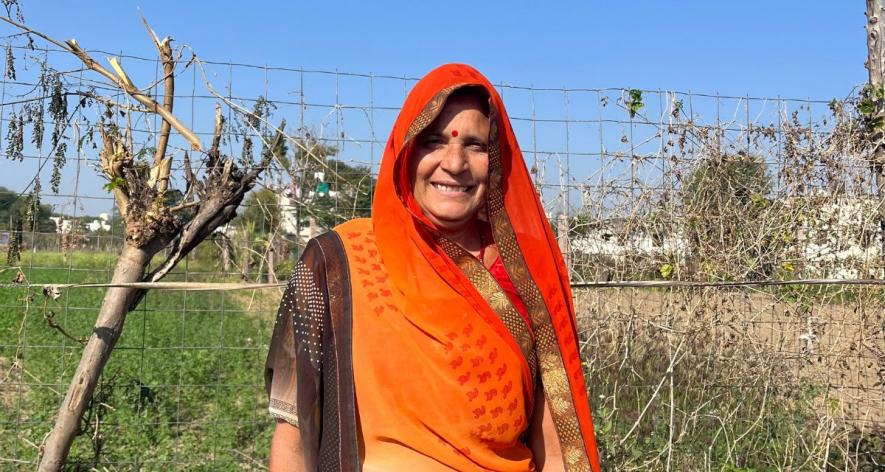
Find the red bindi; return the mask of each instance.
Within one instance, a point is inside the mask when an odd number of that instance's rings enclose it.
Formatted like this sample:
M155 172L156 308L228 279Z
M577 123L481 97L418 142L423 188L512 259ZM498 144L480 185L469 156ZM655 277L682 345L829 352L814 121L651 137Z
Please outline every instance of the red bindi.
M459 134L457 130L452 130L451 134L452 136L453 137L457 137Z

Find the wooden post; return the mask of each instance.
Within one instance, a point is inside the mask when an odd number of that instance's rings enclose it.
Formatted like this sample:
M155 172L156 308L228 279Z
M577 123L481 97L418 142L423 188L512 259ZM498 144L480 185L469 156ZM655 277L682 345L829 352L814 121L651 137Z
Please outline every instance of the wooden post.
M572 255L569 237L569 220L567 214L561 214L557 216L557 241L561 252L564 258L567 268L570 272L573 270L572 265Z
M251 237L245 229L242 231L243 235L243 250L241 268L242 280L247 281L251 281L251 271L253 263L252 242Z
M883 0L866 0L866 11L867 23L866 28L867 36L868 58L866 66L869 71L869 80L871 85L878 85L883 83L883 72L885 72L885 64L883 64L882 23L885 11L883 8Z
M873 91L885 85L885 44L883 44L883 20L885 20L885 8L883 8L883 0L866 0L866 12L867 22L866 27L868 55L866 66L869 72L869 85ZM885 180L882 175L883 167L885 163L885 148L881 143L881 132L877 132L871 137L875 141L879 141L873 150L870 159L879 198L885 194ZM885 117L885 106L878 104L875 111L878 116Z
M883 0L866 0L866 12L867 22L866 26L868 55L866 66L869 72L869 84L874 98L876 90L885 85L885 44L883 44L883 20L885 20L885 7L883 7ZM885 195L885 176L883 172L885 168L885 146L883 146L883 134L880 130L870 136L871 141L876 143L869 158L870 165L876 188L876 194L880 203ZM879 204L879 230L885 233L885 209ZM874 113L885 120L885 104L877 103ZM885 253L885 241L880 249ZM880 258L880 268L883 263Z
M267 244L267 274L266 279L267 283L277 283L276 270L275 250L274 243L274 233L270 233L269 240Z
M221 233L220 237L221 245L221 252L222 268L225 275L226 276L230 270L230 262L231 264L230 256L231 242L229 237L225 233Z

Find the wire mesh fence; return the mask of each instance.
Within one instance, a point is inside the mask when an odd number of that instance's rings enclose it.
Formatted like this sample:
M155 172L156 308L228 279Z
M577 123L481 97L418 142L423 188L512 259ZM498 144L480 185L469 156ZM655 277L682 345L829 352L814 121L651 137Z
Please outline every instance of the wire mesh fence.
M606 470L819 470L874 470L882 466L885 435L885 322L883 315L883 202L859 93L831 101L612 88L540 88L498 83L524 154L571 270L594 417ZM159 123L125 107L137 107L58 50L10 47L13 58L0 86L0 152L21 162L5 162L0 183L33 208L41 223L20 231L9 212L0 223L0 245L15 245L21 257L4 268L0 301L0 460L5 468L32 468L105 294L103 288L74 288L45 293L39 284L107 283L125 237L109 183L97 172L99 141L95 124L102 119L131 129L131 146L150 155ZM200 245L165 280L188 282L283 282L307 239L343 220L369 214L374 176L399 107L416 78L194 60L177 76L176 115L204 140L212 136L214 105L223 104L228 119L221 145L231 157L264 153L273 124L286 119L288 139L234 220ZM261 469L265 464L272 426L263 392L263 364L280 290L249 291L151 291L128 319L69 457L72 467L106 469ZM162 74L158 60L113 53L154 95ZM66 92L66 119L59 125L40 103L53 99L42 64L49 64ZM677 286L683 282L760 282L749 286ZM664 281L664 287L618 287L617 281ZM169 152L181 157L190 147L174 136ZM48 147L38 127L61 132ZM185 169L176 163L171 181L180 185ZM109 108L97 96L108 96L117 103ZM810 278L827 279L822 285L801 283ZM842 284L862 278L866 285ZM769 287L767 281L793 282ZM49 90L35 101L34 91Z

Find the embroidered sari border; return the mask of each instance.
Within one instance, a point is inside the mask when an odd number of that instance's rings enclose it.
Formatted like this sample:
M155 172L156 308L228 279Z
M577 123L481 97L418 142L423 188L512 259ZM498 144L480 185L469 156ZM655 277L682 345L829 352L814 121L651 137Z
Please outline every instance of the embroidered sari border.
M490 108L488 213L493 235L506 269L528 310L535 336L535 347L539 361L541 379L568 471L592 471L581 431L567 373L551 318L541 293L529 272L505 208L502 184L503 180L503 170L495 107Z
M493 236L504 263L505 268L528 311L534 334L534 353L526 355L521 340L523 330L531 339L531 332L494 279L480 263L481 272L471 265L457 249L464 250L454 243L439 244L467 277L471 284L490 305L523 353L532 371L531 377L533 385L539 372L568 471L592 471L573 398L567 372L551 317L544 300L528 269L504 205L503 173L496 107L490 106L488 214ZM441 89L423 108L406 132L404 143L411 141L438 116L450 95L458 88L472 85L466 82ZM509 309L513 311L519 323L511 319ZM482 273L491 278L494 284L489 284ZM505 300L498 302L498 295Z
M522 358L529 373L531 392L533 392L536 383L537 361L532 334L525 321L513 305L491 273L476 259L460 246L442 236L437 235L437 243L460 269L497 315L518 346L522 354Z

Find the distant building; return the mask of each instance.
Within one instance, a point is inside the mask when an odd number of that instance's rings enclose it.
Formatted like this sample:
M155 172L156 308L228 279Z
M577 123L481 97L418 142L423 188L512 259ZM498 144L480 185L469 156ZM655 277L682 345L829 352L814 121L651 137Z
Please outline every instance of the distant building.
M73 230L74 226L74 221L66 218L62 216L54 216L49 219L54 222L56 226L56 233L62 235L69 234Z
M885 277L882 257L885 240L878 210L881 202L874 198L848 197L835 198L822 196L819 203L815 201L815 197L802 199L793 199L788 205L798 208L812 208L811 216L803 219L801 228L793 244L798 250L804 276L841 279L875 278L880 279Z
M885 224L879 216L878 207L882 203L873 198L853 197L836 198L825 196L794 198L784 203L799 224L795 235L787 235L789 240L784 251L791 259L782 261L794 264L796 277L846 279L871 278L880 279L885 278L883 259L885 244ZM684 262L691 254L691 246L685 235L677 233L657 235L638 229L630 229L625 218L595 221L577 237L567 243L574 254L621 263L637 258L653 258Z
M104 231L111 231L111 225L109 224L110 216L106 213L101 213L98 219L95 219L90 222L86 223L86 229L91 232Z
M300 243L305 244L314 237L327 230L318 226L314 217L302 214L298 211L299 201L302 205L318 197L338 198L339 192L331 189L331 185L325 181L325 172L313 172L312 189L304 192L298 184L291 182L289 186L276 192L278 196L278 202L281 215L281 228L286 234L298 236Z
M589 255L602 255L616 260L623 261L629 256L667 256L678 259L683 259L688 256L689 246L688 241L680 234L655 235L642 231L633 231L626 235L625 222L623 218L598 221L586 230L583 236L570 240L570 246L573 251Z

